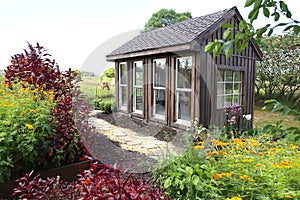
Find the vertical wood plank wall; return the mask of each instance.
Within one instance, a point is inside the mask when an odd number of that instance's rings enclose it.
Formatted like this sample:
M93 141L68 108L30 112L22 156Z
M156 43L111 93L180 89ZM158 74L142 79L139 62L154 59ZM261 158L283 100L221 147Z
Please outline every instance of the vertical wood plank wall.
M253 46L249 43L247 47L240 53L238 53L235 48L231 57L227 59L223 53L216 57L213 57L213 55L205 53L204 48L208 42L218 39L222 38L225 29L220 27L213 33L207 38L201 42L202 50L200 53L200 67L199 65L200 79L200 87L199 85L196 87L200 88L200 104L199 109L200 117L200 122L204 125L208 124L213 125L220 127L224 125L225 116L224 109L217 109L217 89L218 69L222 68L226 70L237 70L243 72L243 88L242 90L243 94L242 98L243 110L244 114L253 114L254 100L255 63L256 63L257 57L255 54ZM227 22L231 24L238 28L238 20L234 17Z

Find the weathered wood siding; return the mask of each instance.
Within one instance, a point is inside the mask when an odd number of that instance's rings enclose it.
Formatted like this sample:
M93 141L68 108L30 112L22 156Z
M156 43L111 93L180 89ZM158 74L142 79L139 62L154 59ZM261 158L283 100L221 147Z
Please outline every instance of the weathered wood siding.
M205 53L204 49L207 43L215 40L216 39L221 39L225 30L226 29L221 27L216 30L209 36L200 42L202 47L200 51L200 60L198 59L200 66L197 66L197 88L199 88L200 101L199 104L199 120L201 124L208 125L214 125L220 127L224 125L225 116L224 109L217 109L217 87L218 71L219 69L234 70L243 71L243 84L242 89L243 97L242 95L243 114L253 114L254 91L255 73L255 62L257 59L257 55L255 55L255 52L251 43L240 53L238 53L235 48L232 55L230 58L226 58L223 53L216 57L211 54ZM231 24L238 28L238 19L234 17L227 22Z

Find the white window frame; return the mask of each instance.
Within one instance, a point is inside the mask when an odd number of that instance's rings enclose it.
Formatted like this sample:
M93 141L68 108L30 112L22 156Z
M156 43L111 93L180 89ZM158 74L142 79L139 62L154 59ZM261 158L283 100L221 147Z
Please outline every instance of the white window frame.
M234 104L241 106L242 106L243 88L243 71L232 70L220 69L220 70L224 71L223 77L221 77L222 79L222 81L218 81L217 84L217 108L220 109L228 107ZM232 93L228 94L226 94L226 84L232 84ZM227 76L226 77L226 73L229 71L233 72L232 73L232 81L229 81L225 80ZM225 105L225 100L227 96L231 96L231 105ZM219 84L222 84L223 86L223 93L221 94L219 94L218 87L219 89ZM235 78L235 73L240 73L240 80L236 81ZM234 93L234 86L238 84L239 91L238 93ZM234 102L234 97L237 96L238 96L238 102ZM223 98L220 100L222 101L222 105L220 106L219 102L219 98Z
M136 85L136 67L137 63L141 63L142 65L142 72L143 70L143 61L134 61L133 64L133 112L140 114L144 113L143 112L143 108L142 110L137 109L136 107L137 101L136 103L137 93L137 89L142 89L142 97L143 95L143 71L142 74L142 81L141 85ZM142 101L142 106L143 104L143 99Z
M190 58L191 60L191 66L192 64L193 62L193 57L191 56L182 56L184 57L180 57L176 58L176 63L175 61L176 66L175 75L175 96L176 94L175 103L175 116L176 122L182 124L187 124L187 126L190 122L190 120L180 119L179 118L179 93L182 92L189 92L191 96L192 94L192 82L191 84L191 88L178 88L178 66L179 68L178 60L182 58ZM192 65L191 67L191 70L193 70L193 66ZM192 106L191 105L190 112L192 108ZM191 119L191 116L190 117Z
M166 118L165 114L164 115L156 114L156 94L158 91L159 90L163 90L165 93L165 99L166 97L166 84L165 82L165 87L161 87L155 86L156 82L157 84L155 71L156 67L156 62L159 61L163 61L165 63L164 66L165 74L166 72L166 62L167 62L166 58L161 58L159 59L154 59L153 62L153 78L152 82L153 86L153 117L160 119L165 120ZM166 113L166 100L165 102L165 111ZM165 75L166 77L166 74Z
M119 64L119 82L118 80L119 84L119 108L123 110L126 110L127 108L127 98L125 98L125 106L121 105L123 104L122 97L122 88L125 88L126 94L127 97L127 74L128 76L127 71L127 64L126 62L122 62L120 63ZM126 71L125 69L126 76L125 83L126 84L122 83L122 71L121 73L122 69L122 65L125 65Z

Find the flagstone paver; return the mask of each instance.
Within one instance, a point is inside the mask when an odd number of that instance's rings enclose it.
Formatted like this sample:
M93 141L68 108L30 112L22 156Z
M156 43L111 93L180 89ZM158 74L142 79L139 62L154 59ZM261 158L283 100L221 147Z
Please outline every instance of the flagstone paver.
M100 111L98 111L94 111L90 114L89 123L95 127L96 131L100 134L106 135L109 139L117 143L122 149L136 152L143 153L152 158L158 159L162 155L164 155L167 151L176 154L175 147L171 144L164 141L161 141L152 136L146 136L126 128L122 128L118 126L113 125L106 121L102 119L97 118L95 114Z

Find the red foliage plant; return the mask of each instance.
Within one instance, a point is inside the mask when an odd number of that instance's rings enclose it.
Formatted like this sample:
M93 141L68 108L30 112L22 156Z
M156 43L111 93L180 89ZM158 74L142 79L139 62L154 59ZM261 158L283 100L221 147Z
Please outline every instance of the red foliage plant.
M65 182L56 177L44 179L42 179L37 176L30 180L32 172L27 174L18 180L18 185L14 190L13 196L21 199L25 198L30 199L92 199L125 200L160 200L158 199L169 200L168 196L162 192L158 186L152 187L143 180L139 180L131 174L125 175L126 171L123 173L117 165L111 166L104 164L100 164L96 161L91 161L90 169L83 171L78 175L78 179L73 182Z

